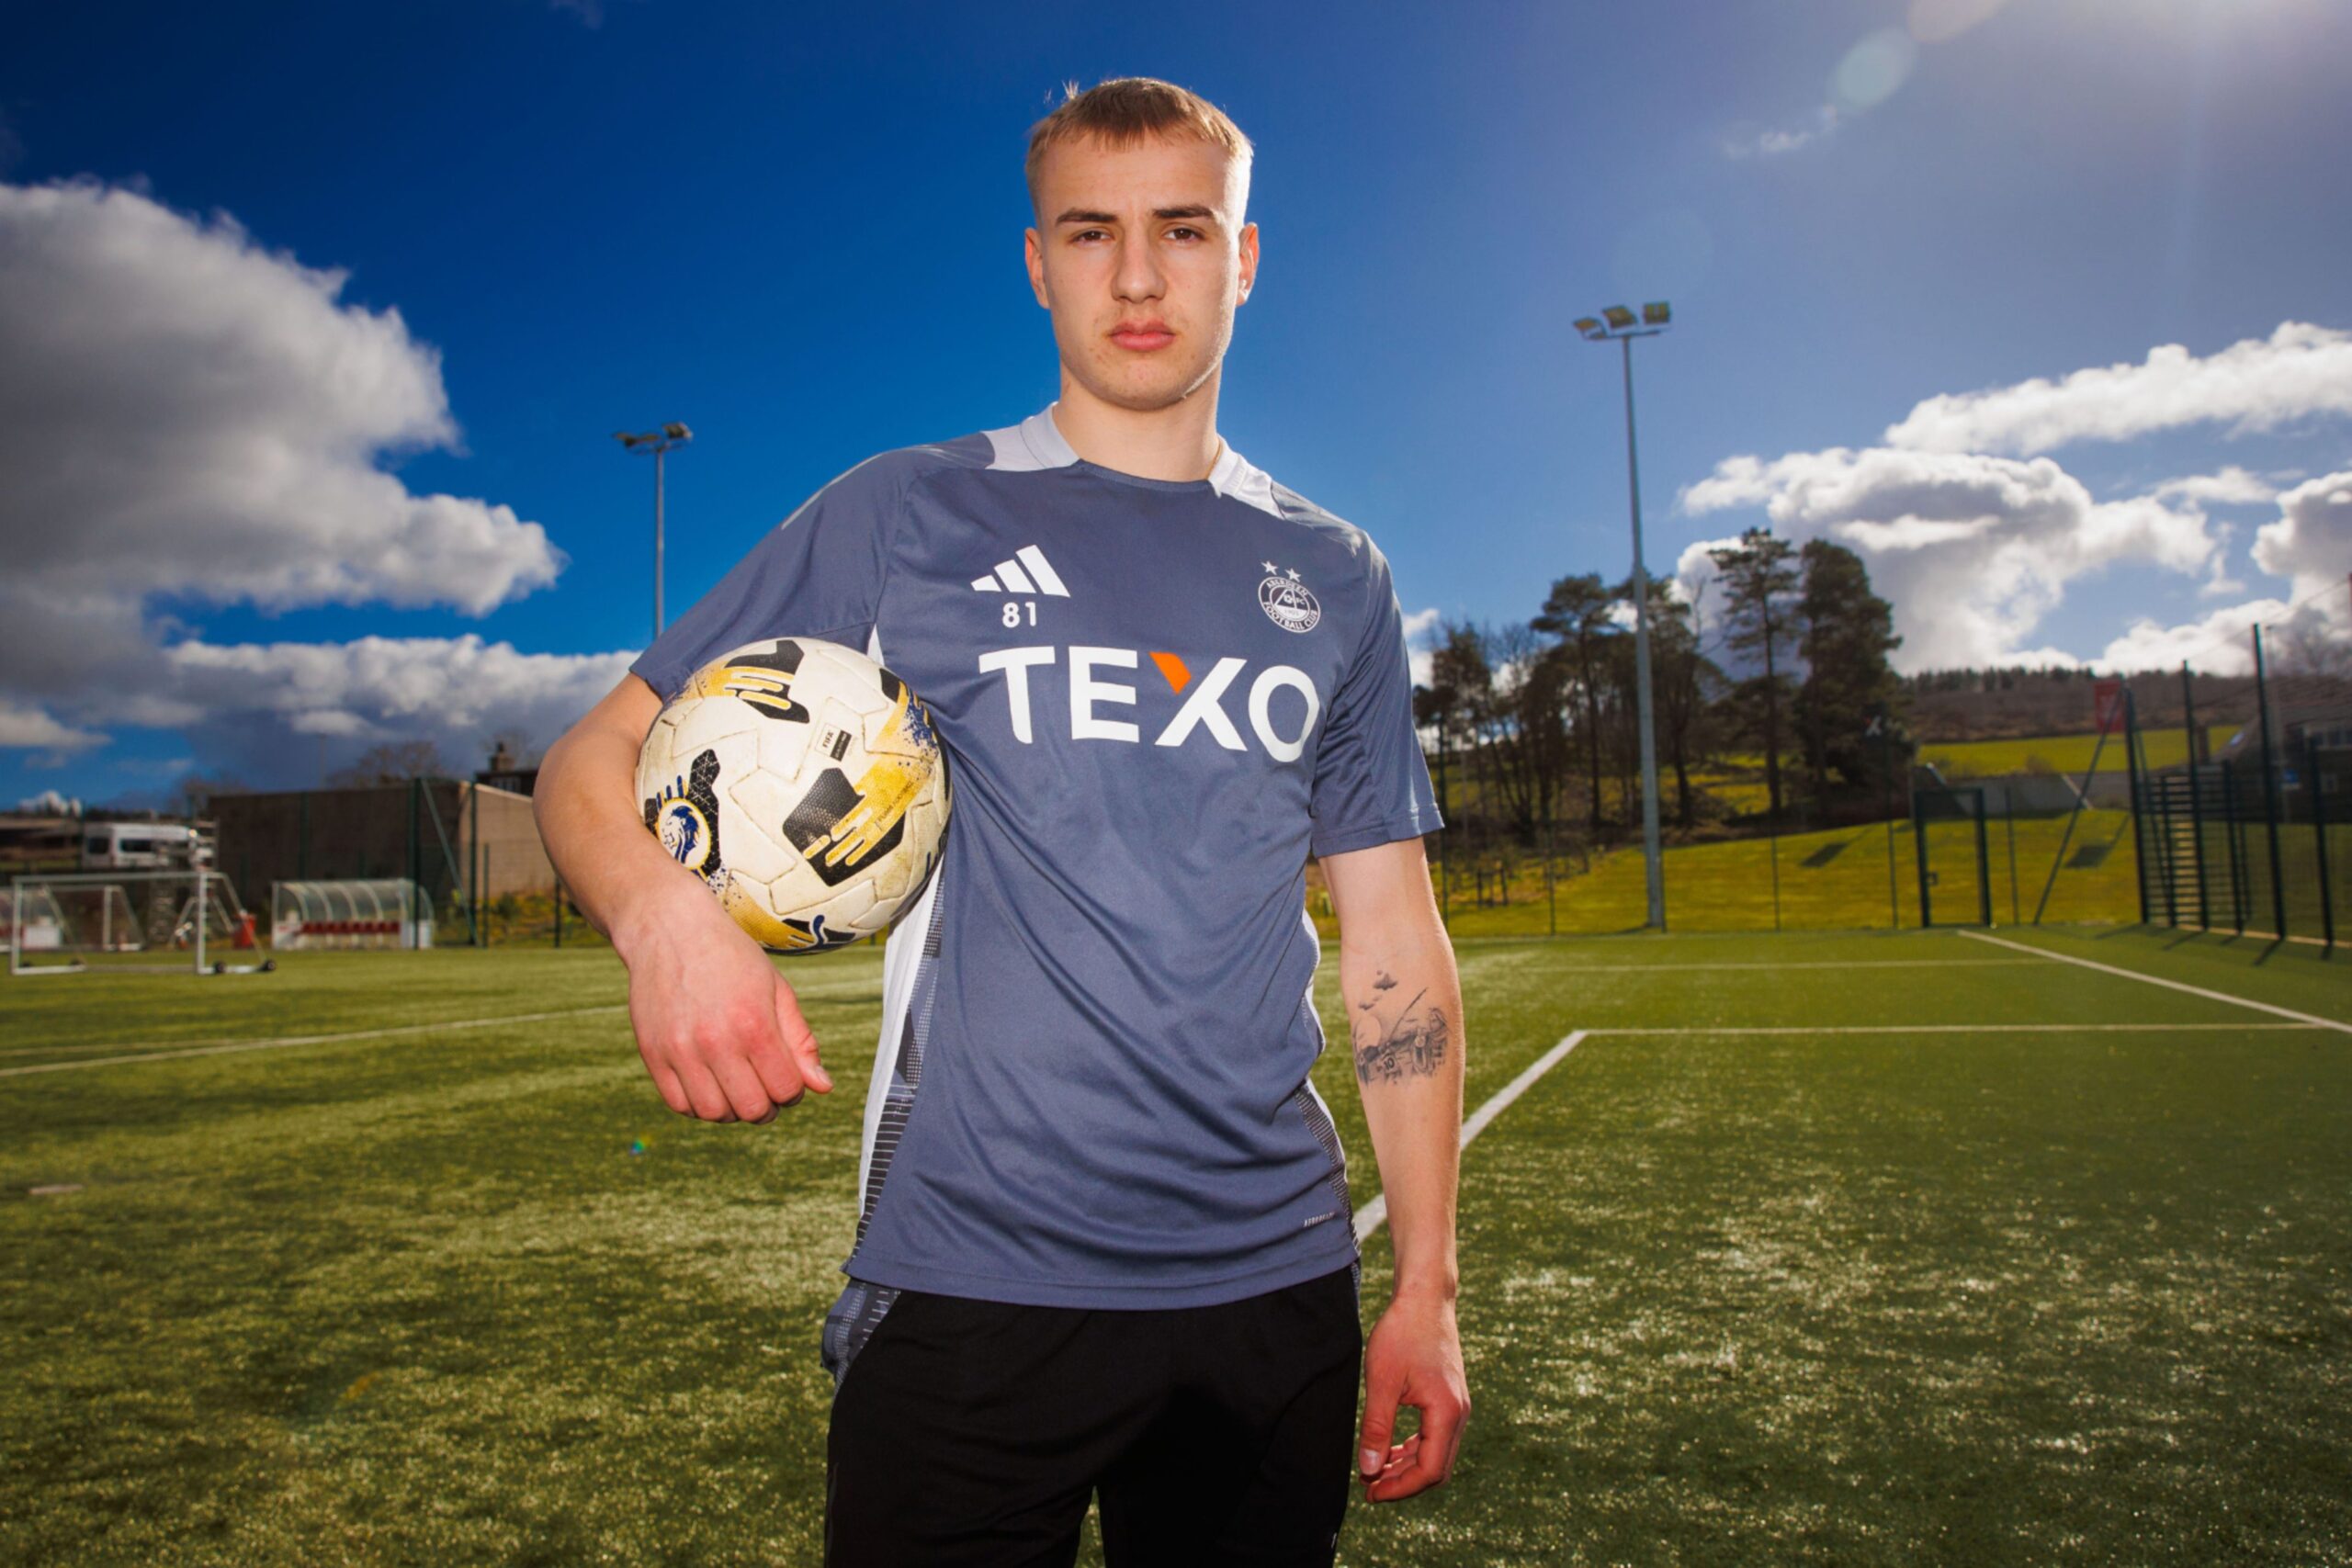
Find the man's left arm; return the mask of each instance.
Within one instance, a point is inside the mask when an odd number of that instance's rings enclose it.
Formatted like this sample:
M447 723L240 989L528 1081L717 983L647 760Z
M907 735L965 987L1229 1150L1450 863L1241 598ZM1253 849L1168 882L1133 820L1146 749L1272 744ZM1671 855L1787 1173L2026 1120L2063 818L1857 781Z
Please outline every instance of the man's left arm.
M1368 1340L1359 1465L1370 1502L1397 1501L1441 1483L1449 1477L1470 1406L1455 1314L1457 1285L1455 1213L1464 1066L1463 1015L1455 961L1434 903L1420 840L1409 840L1326 856L1321 862L1340 928L1340 986L1350 1025L1351 1056L1381 1179L1396 1262L1392 1299ZM1400 1444L1392 1442L1398 1409L1417 1408L1420 1429Z

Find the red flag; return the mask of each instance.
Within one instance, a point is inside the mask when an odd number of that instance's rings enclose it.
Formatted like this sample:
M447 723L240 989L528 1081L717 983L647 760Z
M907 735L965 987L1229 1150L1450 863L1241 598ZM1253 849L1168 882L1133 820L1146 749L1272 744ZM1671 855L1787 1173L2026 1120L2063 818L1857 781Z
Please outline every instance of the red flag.
M2118 679L2103 679L2095 681L2094 691L2097 730L2102 736L2113 733L2122 727L2124 706L2122 680Z

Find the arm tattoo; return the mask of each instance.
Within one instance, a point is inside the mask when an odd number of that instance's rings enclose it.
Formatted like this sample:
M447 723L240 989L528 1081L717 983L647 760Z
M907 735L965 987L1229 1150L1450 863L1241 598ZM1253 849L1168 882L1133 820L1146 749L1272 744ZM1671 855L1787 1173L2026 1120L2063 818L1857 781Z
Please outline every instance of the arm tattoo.
M1416 1008L1426 992L1417 992L1385 1028L1372 1013L1376 998L1359 1004L1364 1016L1356 1021L1353 1042L1356 1072L1363 1084L1433 1075L1444 1060L1449 1040L1449 1023L1442 1009L1434 1007L1417 1012ZM1384 974L1375 984L1378 990L1392 988L1396 983Z

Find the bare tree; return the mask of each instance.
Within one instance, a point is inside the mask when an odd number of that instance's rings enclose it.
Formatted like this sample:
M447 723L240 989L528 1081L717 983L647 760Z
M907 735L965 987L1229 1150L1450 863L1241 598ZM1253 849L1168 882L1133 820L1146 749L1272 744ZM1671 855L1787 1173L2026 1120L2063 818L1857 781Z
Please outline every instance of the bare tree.
M325 781L328 787L367 787L402 783L412 779L447 776L451 773L433 740L419 739L381 743L362 753L354 762L330 774Z

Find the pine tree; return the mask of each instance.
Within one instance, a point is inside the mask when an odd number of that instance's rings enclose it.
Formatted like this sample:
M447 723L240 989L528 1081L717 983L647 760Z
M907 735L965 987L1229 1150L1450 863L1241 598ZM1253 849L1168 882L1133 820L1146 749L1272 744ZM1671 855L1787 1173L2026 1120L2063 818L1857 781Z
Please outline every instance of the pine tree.
M1606 682L1605 644L1620 633L1611 616L1617 599L1603 584L1598 573L1560 578L1554 583L1542 610L1530 623L1537 630L1557 638L1584 715L1580 728L1585 744L1589 787L1589 828L1597 839L1602 825L1600 699Z
M1764 750L1770 815L1777 820L1783 807L1780 757L1782 741L1782 706L1787 695L1787 677L1781 672L1781 657L1792 638L1797 572L1790 563L1796 548L1765 528L1750 528L1734 544L1708 551L1722 575L1724 592L1728 643L1733 649L1762 663L1762 673L1739 682L1733 694L1745 727Z
M1850 785L1871 781L1880 764L1880 749L1865 742L1869 709L1876 704L1893 707L1901 689L1886 658L1903 640L1893 633L1891 605L1871 592L1865 565L1853 551L1826 539L1808 540L1800 553L1804 582L1796 611L1801 631L1798 648L1807 670L1796 699L1797 719L1815 798L1826 798L1832 773Z

